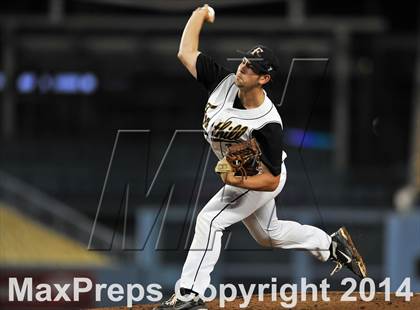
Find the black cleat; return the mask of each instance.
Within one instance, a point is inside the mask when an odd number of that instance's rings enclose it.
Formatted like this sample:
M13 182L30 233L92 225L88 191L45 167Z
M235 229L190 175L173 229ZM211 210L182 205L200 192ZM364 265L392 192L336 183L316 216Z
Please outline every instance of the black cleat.
M172 297L165 301L160 305L152 309L155 310L202 310L200 309L206 310L207 308L205 305L204 301L198 296L194 294L184 295L183 296L189 301L183 301L177 298L176 294L173 294Z
M366 266L362 258L358 252L350 236L350 235L345 227L341 227L338 231L331 235L332 241L330 249L331 253L330 258L332 260L337 264L333 271L331 272L331 276L345 266L349 269L355 274L361 278L367 277L367 271Z

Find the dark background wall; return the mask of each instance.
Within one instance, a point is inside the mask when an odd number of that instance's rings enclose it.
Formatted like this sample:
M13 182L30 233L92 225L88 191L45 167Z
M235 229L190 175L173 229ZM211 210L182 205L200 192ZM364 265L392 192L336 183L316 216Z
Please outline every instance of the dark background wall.
M0 168L22 178L91 216L96 209L117 129L150 129L153 134L153 159L159 159L175 129L199 129L206 94L176 59L176 54L183 26L196 3L153 2L81 1L1 1L0 8L3 35L1 41L4 74L9 75L15 83L8 89L4 84L1 90L4 102L13 100L13 113L2 108L3 130L0 155ZM326 205L369 205L391 208L393 193L406 182L407 177L416 54L418 9L416 2L408 2L402 7L379 1L307 1L304 13L319 29L294 20L288 1L260 1L241 3L233 1L222 4L218 2L216 25L204 25L200 48L234 71L237 64L225 60L235 54L236 49L246 49L257 43L264 43L275 48L281 63L281 73L268 92L273 101L280 102L292 59L298 57L323 57L329 59L327 69L324 63L296 63L292 74L283 106L278 108L287 129L298 129L321 134L328 142L299 150L299 144L286 144L290 171L288 187L283 197L285 205L300 205L314 202L308 187L308 177L303 168L305 163L320 203ZM336 165L337 149L337 107L340 96L337 81L342 74L336 67L341 61L339 34L341 29L352 29L346 36L346 92L347 112L344 121L348 122L346 168ZM76 74L80 80L68 82L77 90L60 90L57 81L63 73ZM94 77L93 91L86 93L77 84L87 74ZM135 162L135 142L124 147L131 161ZM209 198L219 184L216 179L203 192ZM193 176L178 169L177 174L187 182L194 182ZM177 156L182 160L191 160L183 156L190 145L186 144ZM115 201L119 200L121 191L111 187ZM13 50L13 58L8 58L8 49ZM13 122L6 129L4 122ZM82 84L89 88L93 84Z

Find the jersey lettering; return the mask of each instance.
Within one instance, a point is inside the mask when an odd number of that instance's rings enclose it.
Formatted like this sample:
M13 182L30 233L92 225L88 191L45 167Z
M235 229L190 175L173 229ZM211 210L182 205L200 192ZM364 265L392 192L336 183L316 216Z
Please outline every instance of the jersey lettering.
M221 121L214 126L212 133L212 140L221 140L219 139L235 141L239 140L242 135L245 134L248 128L247 126L237 125L234 128L232 125L232 121Z

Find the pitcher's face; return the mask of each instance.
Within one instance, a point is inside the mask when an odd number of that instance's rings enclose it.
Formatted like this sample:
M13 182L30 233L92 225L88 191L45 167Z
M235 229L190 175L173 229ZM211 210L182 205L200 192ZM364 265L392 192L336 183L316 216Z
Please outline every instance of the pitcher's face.
M255 87L261 85L261 86L268 82L271 77L267 74L259 74L257 69L253 65L246 57L244 57L238 67L236 73L235 83L238 88L242 88L247 89Z

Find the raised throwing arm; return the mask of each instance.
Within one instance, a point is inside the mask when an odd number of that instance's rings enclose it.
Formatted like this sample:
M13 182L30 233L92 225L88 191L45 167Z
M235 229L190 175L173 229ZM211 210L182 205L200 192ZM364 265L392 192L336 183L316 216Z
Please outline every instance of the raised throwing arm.
M213 23L215 16L209 12L214 12L207 4L202 7L197 8L192 14L187 23L185 27L182 35L178 53L178 58L192 75L197 78L196 64L197 58L200 53L198 49L199 45L199 36L204 23L205 22Z

